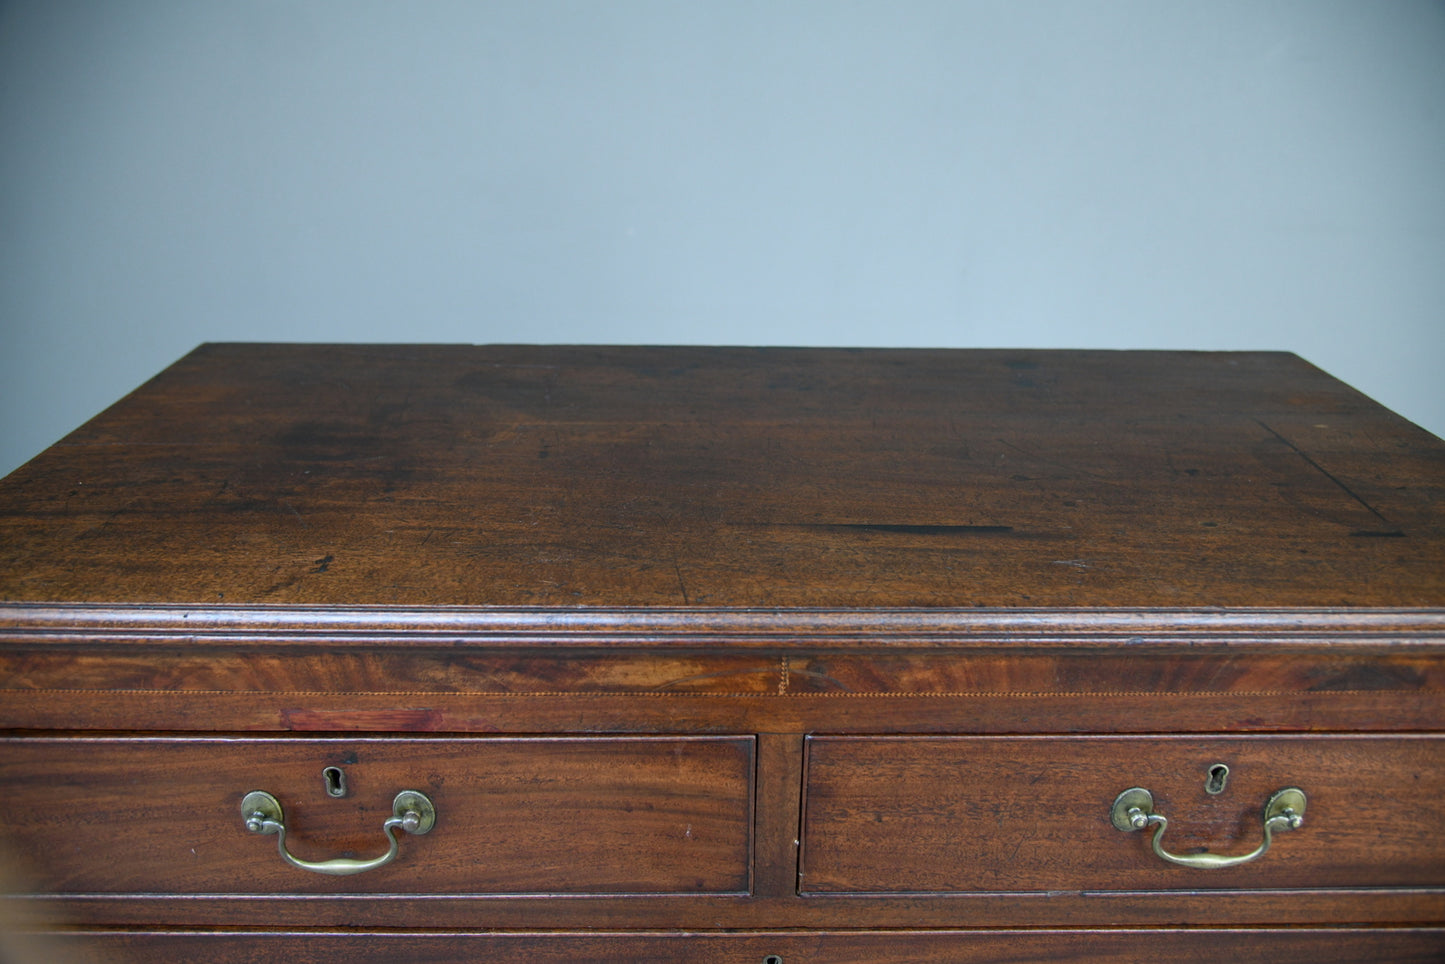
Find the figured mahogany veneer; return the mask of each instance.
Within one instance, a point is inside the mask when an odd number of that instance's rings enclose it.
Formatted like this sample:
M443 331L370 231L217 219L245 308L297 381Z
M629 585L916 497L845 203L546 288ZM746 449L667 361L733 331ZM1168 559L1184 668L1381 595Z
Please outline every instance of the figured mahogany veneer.
M1289 354L1252 353L412 346L204 345L0 483L0 749L6 918L12 939L84 959L531 960L865 961L882 960L1426 961L1445 956L1445 444ZM1259 843L1264 799L1286 785L1308 795L1306 817L1256 861L1220 870L1167 865L1150 851L1149 832L1115 830L1109 809L1123 789L1149 788L1175 853L1245 854ZM284 806L290 853L309 861L383 854L393 796L410 788L436 803L437 823L425 836L402 834L396 860L354 876L322 876L281 862L274 837L249 832L239 805L247 791L267 790Z

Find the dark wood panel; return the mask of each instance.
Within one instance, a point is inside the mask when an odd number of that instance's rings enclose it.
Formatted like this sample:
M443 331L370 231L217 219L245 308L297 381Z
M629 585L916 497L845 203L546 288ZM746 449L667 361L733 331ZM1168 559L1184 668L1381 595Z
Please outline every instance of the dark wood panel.
M545 695L555 693L777 693L783 688L783 658L766 654L691 653L547 654L534 651L475 652L459 647L441 651L390 650L375 646L317 652L269 651L261 647L217 648L182 645L79 651L64 647L6 648L0 643L0 692L14 688L126 691L297 693L472 693ZM1405 685L1417 660L1406 662L1398 683ZM1417 688L1428 681L1419 669L1414 671Z
M1022 891L1395 886L1445 885L1445 745L1440 737L1332 737L1231 738L818 738L809 740L801 888L806 893ZM1297 786L1309 796L1304 827L1276 835L1272 849L1259 860L1227 869L1196 869L1167 864L1149 850L1150 831L1125 833L1111 826L1109 809L1120 791L1143 786L1154 794L1155 810L1169 819L1165 848L1173 853L1247 854L1261 842L1263 804L1275 790ZM1208 794L1207 771L1218 762L1230 767L1224 793Z
M309 652L299 641L284 651L249 645L197 645L192 641L122 647L0 644L0 690L52 690L280 693L409 693L547 695L563 693L600 694L951 695L1156 693L1179 694L1378 692L1445 693L1445 658L1422 645L1354 647L1280 645L1276 652L1242 652L1225 645L1179 644L1174 652L1146 653L1105 646L1071 652L1029 652L1024 639L990 653L964 647L948 652L818 653L809 649L822 643L798 638L791 649L735 654L719 643L715 651L548 652L544 649L474 650L465 646L437 650L369 644L341 650L323 646Z
M571 896L564 900L546 896L492 895L472 896L350 895L344 900L281 895L271 897L128 895L84 895L0 897L0 913L8 900L43 919L53 930L80 927L248 927L266 930L325 927L426 928L527 930L544 920L556 928L708 931L748 929L921 929L958 927L963 922L974 928L1249 926L1323 926L1324 922L1345 922L1359 926L1433 926L1445 920L1445 888L1328 888L1284 890L1092 891L1017 892L932 895L809 895L805 896L679 895Z
M328 740L156 738L0 738L0 781L11 809L3 834L33 886L42 891L79 893L240 894L746 892L750 877L754 754L752 738ZM291 853L304 860L377 857L388 849L382 827L397 793L410 788L429 795L437 807L437 826L426 836L402 834L400 856L389 865L351 877L324 876L287 866L277 854L277 837L252 834L243 825L239 804L246 791L266 790L282 801ZM339 800L325 795L321 770L330 765L345 771L349 793Z
M1445 445L1296 358L1280 354L547 347L210 345L198 350L0 484L0 599L37 601L641 607L1440 607L1445 600Z
M1445 726L1445 694L1380 691L1285 694L1272 691L1225 694L1154 694L1146 693L1064 694L1040 693L878 697L827 694L726 696L657 694L462 695L446 693L338 694L12 690L3 694L3 715L9 729L215 731L534 733L737 733L741 732L932 733L1236 732L1438 730Z
M485 960L614 964L618 961L681 960L703 964L866 964L889 960L905 960L919 964L1034 964L1043 960L1085 964L1115 964L1120 961L1149 961L1161 964L1215 964L1222 959L1247 964L1322 964L1326 962L1413 964L1440 961L1445 953L1445 931L1376 929L1294 930L1183 929L1168 931L980 931L798 934L788 933L709 935L683 934L467 934L185 933L75 934L68 940L84 948L78 959L110 962L209 961L219 964L275 959L303 962L413 961L439 964Z
M801 836L801 780L804 740L800 733L765 733L759 735L759 759L758 778L755 894L764 897L786 897L796 893L799 844Z

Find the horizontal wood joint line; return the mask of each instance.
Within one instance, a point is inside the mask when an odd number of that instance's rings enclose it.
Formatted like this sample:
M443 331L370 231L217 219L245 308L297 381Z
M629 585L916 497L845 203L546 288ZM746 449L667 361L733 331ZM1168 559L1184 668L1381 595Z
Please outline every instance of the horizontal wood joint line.
M660 692L655 690L561 691L381 691L357 690L311 691L276 690L27 688L29 687L0 688L3 694L64 694L161 695L176 698L192 696L335 697L359 696L425 698L430 700L489 698L563 698L586 699L628 698L674 699L754 699L758 700L803 699L977 699L1246 698L1373 696L1398 698L1402 694L1435 697L1445 695L1445 690L1427 689L1356 689L1249 691L1134 691L1000 692L978 691L937 692L919 691L790 692Z

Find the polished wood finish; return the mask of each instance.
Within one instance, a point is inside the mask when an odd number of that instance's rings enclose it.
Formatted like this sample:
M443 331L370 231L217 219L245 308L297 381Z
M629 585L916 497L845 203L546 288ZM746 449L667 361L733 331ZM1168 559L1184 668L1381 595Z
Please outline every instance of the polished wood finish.
M744 893L748 891L754 758L752 738L413 739L33 738L0 739L0 779L10 806L27 814L27 834L14 840L16 855L42 890L81 893L213 894L302 893L513 894ZM278 798L284 809L290 851L300 859L367 858L387 851L382 830L398 791L419 790L437 807L437 826L425 835L402 835L400 857L385 867L346 880L299 873L277 857L275 836L236 835L243 792L260 789ZM328 797L322 774L327 766L344 772L346 796ZM464 829L485 826L486 838L463 848L456 844Z
M1445 861L1445 840L1420 835L1417 828L1445 826L1445 774L1434 767L1445 755L1441 737L1335 735L1255 737L812 738L808 750L801 892L811 894L1066 890L1193 890L1204 888L1416 887L1437 884ZM1255 863L1204 872L1168 864L1151 854L1147 833L1121 832L1110 824L1108 809L1119 793L1135 786L1151 791L1156 811L1168 817L1167 850L1178 853L1247 854L1261 842L1263 806L1273 792L1289 787L1308 788L1305 828L1276 835L1270 851ZM1211 795L1207 786L1210 767L1229 767L1221 792Z
M791 933L708 935L528 934L492 935L447 933L416 935L385 933L345 935L307 933L260 935L254 933L77 935L73 940L106 964L155 961L158 953L172 960L203 960L227 964L274 958L336 964L370 960L446 964L468 964L480 960L522 960L544 964L614 964L618 961L684 961L712 964L767 962L772 956L787 964L866 964L901 959L920 964L1012 964L1045 961L1079 964L1115 964L1120 961L1149 961L1161 964L1215 964L1222 959L1247 964L1310 964L1331 959L1361 964L1437 964L1445 938L1443 931L1387 932L1360 930L1184 930L1163 931L927 932L910 934L840 933L803 936Z
M1445 951L1445 786L1445 444L1293 356L1274 353L1075 352L551 347L205 345L0 483L0 785L8 795L5 890L28 930L107 959L457 959L922 960L1438 960ZM256 788L281 797L299 857L374 856L394 793L418 788L438 803L436 829L403 839L395 863L352 878L325 878L292 868L240 821L240 795ZM1267 793L1294 784L1310 795L1306 820L1255 863L1217 872L1167 866L1107 818L1119 790L1150 787L1176 850L1237 853L1254 847ZM1232 767L1225 793L1204 793L1204 769L1220 761ZM342 768L349 795L327 798L320 771Z
M670 348L212 345L201 348L13 475L0 492L0 598L13 601L303 605L630 607L1432 607L1440 604L1445 540L1438 508L1444 459L1437 440L1291 355L1256 353L970 352Z

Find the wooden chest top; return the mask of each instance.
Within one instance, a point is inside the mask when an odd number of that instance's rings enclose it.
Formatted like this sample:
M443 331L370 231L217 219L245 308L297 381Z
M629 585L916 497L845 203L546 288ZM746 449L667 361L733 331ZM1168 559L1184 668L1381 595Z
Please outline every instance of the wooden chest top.
M34 908L63 923L35 929L115 960L580 960L1157 960L1397 961L1438 959L1445 903L1445 444L1289 354L546 347L205 345L0 484L0 780L11 808L0 867L28 877L0 888L0 911Z
M0 602L31 604L140 604L189 607L484 607L547 612L845 610L1445 608L1445 444L1291 354L1251 353L212 344L203 346L0 483Z

